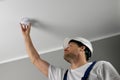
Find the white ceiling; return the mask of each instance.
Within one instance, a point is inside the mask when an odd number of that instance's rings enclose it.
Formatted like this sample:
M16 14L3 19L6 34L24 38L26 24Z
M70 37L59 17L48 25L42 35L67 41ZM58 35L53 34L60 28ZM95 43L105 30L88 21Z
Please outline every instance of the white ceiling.
M62 43L65 37L76 37L81 36L86 38L90 40L94 40L102 38L108 36L118 34L120 33L120 27L119 20L120 14L119 16L120 10L120 5L119 7L120 1L118 0L0 0L0 63L3 63L27 57L23 38L22 36L20 27L19 22L21 17L28 17L32 19L32 23L31 36L34 44L37 49L40 53L40 54L61 49L62 49Z

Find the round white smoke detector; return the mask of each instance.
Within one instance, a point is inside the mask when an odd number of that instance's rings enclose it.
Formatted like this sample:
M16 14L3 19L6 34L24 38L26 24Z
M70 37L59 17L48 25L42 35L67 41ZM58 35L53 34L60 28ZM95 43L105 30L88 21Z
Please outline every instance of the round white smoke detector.
M30 19L27 17L22 17L20 21L21 24L28 25L30 24Z

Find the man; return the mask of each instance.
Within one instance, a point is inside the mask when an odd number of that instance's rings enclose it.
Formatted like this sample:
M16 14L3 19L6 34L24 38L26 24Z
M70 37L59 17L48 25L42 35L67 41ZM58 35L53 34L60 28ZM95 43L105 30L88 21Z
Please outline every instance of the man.
M91 43L87 40L83 38L67 39L64 42L64 59L71 64L68 70L58 68L48 63L42 59L41 58L38 53L34 47L30 36L31 24L28 25L20 24L21 26L22 32L24 39L26 47L27 52L30 58L32 63L50 80L120 80L120 76L113 66L108 62L104 61L92 62L88 62L88 61L91 56L93 52L93 49Z

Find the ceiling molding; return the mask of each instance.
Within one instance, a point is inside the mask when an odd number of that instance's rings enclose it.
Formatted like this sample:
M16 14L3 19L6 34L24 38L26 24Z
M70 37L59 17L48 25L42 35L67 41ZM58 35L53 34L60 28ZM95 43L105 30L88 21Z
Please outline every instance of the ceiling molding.
M93 41L96 41L108 38L115 36L120 35L120 32L116 33L107 35L97 38L95 38L89 41L95 42Z
M6 60L0 62L0 64L8 63L9 62L13 62L14 61L23 59L28 58L28 57L27 53L26 55L19 57L14 58ZM59 48L55 48L41 52L37 52L41 54L49 53L55 51L61 50L63 48L61 47L57 47Z
M6 60L0 62L0 64L8 63L9 62L13 62L14 61L23 59L28 58L28 55L23 56L19 57L18 57ZM108 35L97 38L91 40L89 40L93 42L96 41L108 38L115 36L120 35L120 32L117 33ZM41 52L38 53L42 54L49 53L55 51L62 50L63 49L62 45L61 47L59 47L48 50Z

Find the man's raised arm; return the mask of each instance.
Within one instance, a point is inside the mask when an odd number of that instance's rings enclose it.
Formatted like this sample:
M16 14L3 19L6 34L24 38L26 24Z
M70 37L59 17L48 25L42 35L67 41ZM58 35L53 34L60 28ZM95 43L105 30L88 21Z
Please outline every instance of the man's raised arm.
M48 77L48 71L49 63L48 63L42 59L40 57L38 53L33 44L30 36L31 24L27 25L21 24L20 23L22 32L24 39L26 48L29 58L30 56L31 61L43 74Z

